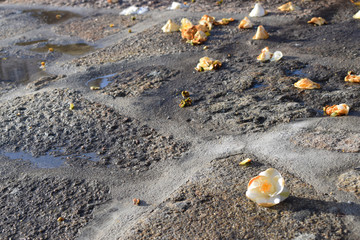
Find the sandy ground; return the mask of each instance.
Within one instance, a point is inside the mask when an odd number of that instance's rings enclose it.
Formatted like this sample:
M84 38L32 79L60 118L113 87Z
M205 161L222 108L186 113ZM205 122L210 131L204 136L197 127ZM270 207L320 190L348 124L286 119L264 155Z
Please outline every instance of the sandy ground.
M360 130L358 123L360 112L360 84L345 83L344 78L349 70L359 74L360 21L351 18L359 9L349 1L293 1L302 9L291 13L281 12L276 8L287 1L261 1L270 14L264 17L251 19L256 26L263 25L271 36L266 40L251 40L256 29L238 30L237 25L252 9L254 1L223 1L222 5L213 1L198 1L181 10L171 11L166 9L172 1L93 1L8 0L0 2L0 191L0 239L307 239L359 239L360 213ZM273 208L259 207L244 196L250 179L269 167L277 168L283 175L291 193L288 199ZM218 18L233 17L235 21L225 26L216 26L204 45L192 46L181 39L180 33L165 34L160 30L169 18L179 22L184 16L196 23L206 13ZM204 55L220 60L224 65L217 71L197 72L193 69ZM331 118L323 115L323 106L344 103L350 106L349 116ZM260 62L255 59L266 45L272 51L281 50L285 56L278 62ZM120 11L133 4L149 7L150 11L143 15L129 16L118 15ZM320 84L322 88L314 90L299 90L292 85L305 76ZM178 107L183 89L189 91L194 104L185 108ZM315 16L322 16L328 21L328 25L316 26L305 23ZM238 163L246 158L252 158L253 164L243 167ZM133 198L140 198L140 205L133 205ZM40 70L41 62L45 62L45 68Z

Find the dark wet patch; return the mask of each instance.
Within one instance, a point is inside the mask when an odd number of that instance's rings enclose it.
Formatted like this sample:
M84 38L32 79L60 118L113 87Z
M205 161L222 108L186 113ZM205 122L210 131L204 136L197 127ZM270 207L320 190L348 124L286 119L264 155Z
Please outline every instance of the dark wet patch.
M46 42L49 40L43 39L39 40L37 40L25 42L19 42L14 45L21 46L26 46L35 44L37 43Z
M32 16L37 18L41 20L47 24L53 24L60 23L75 17L81 17L81 15L77 14L67 11L46 11L39 9L32 9L28 10L25 10L22 12L27 13L31 13Z
M170 69L163 66L148 66L135 69L131 69L123 72L114 78L113 82L105 89L101 92L114 97L137 96L149 91L157 89L164 85L165 83L170 81L172 77L174 77L179 74L179 71Z
M254 85L253 88L256 88L254 89L259 88L264 88L268 86L268 85L260 83L258 83Z
M49 51L49 48L53 48L54 50L54 52L58 52L74 56L77 56L85 54L94 50L95 48L85 43L76 43L74 44L59 45L55 44L47 44L44 46L32 49L31 50L35 52L45 53Z

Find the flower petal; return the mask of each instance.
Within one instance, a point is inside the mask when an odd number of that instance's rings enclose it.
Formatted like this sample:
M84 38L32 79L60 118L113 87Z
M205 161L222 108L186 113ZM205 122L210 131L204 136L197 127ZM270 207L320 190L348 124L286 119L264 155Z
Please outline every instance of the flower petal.
M289 190L285 187L285 183L284 179L276 169L270 168L265 171L261 172L259 175L253 178L249 181L248 188L246 194L247 197L261 206L268 207L274 206L284 200L289 196Z

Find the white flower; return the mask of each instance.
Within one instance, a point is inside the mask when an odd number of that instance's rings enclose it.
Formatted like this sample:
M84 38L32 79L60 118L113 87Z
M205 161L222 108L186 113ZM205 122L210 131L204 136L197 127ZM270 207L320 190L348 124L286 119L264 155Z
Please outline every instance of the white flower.
M279 61L283 56L282 52L280 51L275 51L272 56L270 60L271 61Z
M289 191L285 186L285 182L283 177L281 175L277 170L273 168L269 168L250 180L246 194L247 198L255 202L259 205L265 207L270 207L275 205L286 199L289 195Z

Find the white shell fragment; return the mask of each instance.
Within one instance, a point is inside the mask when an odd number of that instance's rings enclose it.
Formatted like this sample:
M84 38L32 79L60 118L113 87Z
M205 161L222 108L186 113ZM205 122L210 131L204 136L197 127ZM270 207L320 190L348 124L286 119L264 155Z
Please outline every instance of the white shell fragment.
M285 182L283 177L281 175L277 170L273 168L269 168L250 180L246 193L246 197L255 202L259 205L265 207L270 207L275 205L286 199L290 194L288 190L285 186Z
M179 9L184 8L187 6L183 4L178 2L172 2L171 6L167 9L171 10L175 10Z
M150 10L149 9L148 7L137 7L133 5L134 6L131 6L127 8L120 12L120 15L129 15L138 14L142 14Z
M282 52L280 51L275 51L272 56L270 60L271 61L279 61L283 56Z
M256 3L252 11L250 12L249 16L252 17L261 17L266 15L266 11L264 9L261 5L260 3Z
M360 10L352 17L355 19L360 19Z
M170 19L171 20L168 20L166 24L162 27L162 31L166 33L174 32L179 31L180 27L180 26L175 23Z

